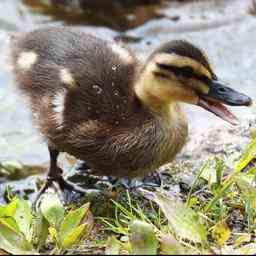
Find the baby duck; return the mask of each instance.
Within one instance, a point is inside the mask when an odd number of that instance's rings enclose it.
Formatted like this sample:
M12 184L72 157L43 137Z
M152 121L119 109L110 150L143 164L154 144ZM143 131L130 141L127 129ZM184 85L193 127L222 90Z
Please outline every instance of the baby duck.
M145 64L141 64L131 51L113 42L109 42L69 27L60 27L56 28L42 28L13 38L11 42L11 55L17 84L20 89L29 99L35 123L46 140L48 145L50 157L50 166L45 190L53 180L59 182L61 188L74 189L62 176L62 171L57 164L57 159L60 152L66 152L84 161L93 174L107 176L132 178L144 175L173 160L176 155L184 146L188 134L187 121L178 102L183 102L200 106L232 124L236 121L235 117L223 104L234 106L249 106L253 102L249 97L226 86L220 82L211 67L207 58L203 52L193 45L185 41L172 41L164 44L154 51Z

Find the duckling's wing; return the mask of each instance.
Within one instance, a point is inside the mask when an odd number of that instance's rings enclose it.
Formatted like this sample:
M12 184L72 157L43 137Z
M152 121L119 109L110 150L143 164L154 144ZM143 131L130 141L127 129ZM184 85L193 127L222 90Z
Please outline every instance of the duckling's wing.
M133 89L137 66L137 61L130 51L121 47L117 44L100 39L71 28L64 27L60 28L49 28L36 30L16 39L12 41L12 56L14 68L19 87L33 99L37 99L40 106L40 99L48 96L51 105L66 104L58 108L65 108L64 114L85 120L100 119L110 119L118 115L118 120L122 114L131 111L131 101L135 99Z

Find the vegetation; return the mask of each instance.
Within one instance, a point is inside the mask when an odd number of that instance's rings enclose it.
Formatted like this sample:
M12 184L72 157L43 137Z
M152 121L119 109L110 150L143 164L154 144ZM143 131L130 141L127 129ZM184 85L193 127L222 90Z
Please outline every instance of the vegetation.
M0 206L0 248L5 252L13 254L38 254L43 253L58 254L67 252L74 253L139 254L145 254L154 255L159 253L166 254L256 254L255 234L256 230L256 195L255 178L256 168L254 164L256 153L256 139L254 139L241 157L238 163L234 163L233 171L228 173L224 160L216 157L206 162L198 172L190 189L181 199L171 195L161 188L153 192L145 189L138 189L145 199L143 204L134 198L127 191L125 202L112 201L114 216L93 217L89 209L89 203L71 209L63 206L56 193L52 191L44 195L41 202L36 211L32 209L28 201L14 197L9 204Z

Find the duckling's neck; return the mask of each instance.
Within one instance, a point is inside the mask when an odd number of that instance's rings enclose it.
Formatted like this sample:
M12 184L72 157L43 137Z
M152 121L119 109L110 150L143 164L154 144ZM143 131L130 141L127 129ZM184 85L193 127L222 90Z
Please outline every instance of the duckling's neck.
M170 100L167 93L161 88L160 88L158 83L155 79L152 74L146 74L146 75L142 73L142 74L137 81L135 85L135 94L142 104L148 108L154 113L165 119L169 119L173 114L173 110L175 110L177 105L177 101L170 101Z

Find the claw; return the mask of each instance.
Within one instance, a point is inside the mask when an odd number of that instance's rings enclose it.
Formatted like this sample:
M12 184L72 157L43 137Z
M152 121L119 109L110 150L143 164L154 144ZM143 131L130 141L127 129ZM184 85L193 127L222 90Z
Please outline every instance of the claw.
M61 176L57 181L56 179L56 181L59 185L62 190L74 191L80 193L84 194L85 192L86 194L86 190L66 180Z
M141 188L146 188L144 187L151 188L156 188L161 186L161 174L157 172L156 171L154 176L154 174L150 176L151 177L146 177L146 178L142 180L134 179L122 178L124 179L117 179L109 178L109 182L111 182L115 188L116 187L120 185L122 185L125 189L129 190ZM147 180L152 180L152 178L151 176L156 180L156 183Z
M38 208L38 204L40 201L41 196L47 191L47 189L51 187L56 183L60 186L59 187L62 191L66 190L70 192L76 192L82 194L84 194L88 191L66 180L61 176L60 176L57 178L47 177L47 178L46 182L42 188L41 188L32 204L32 206L35 210L36 209Z

